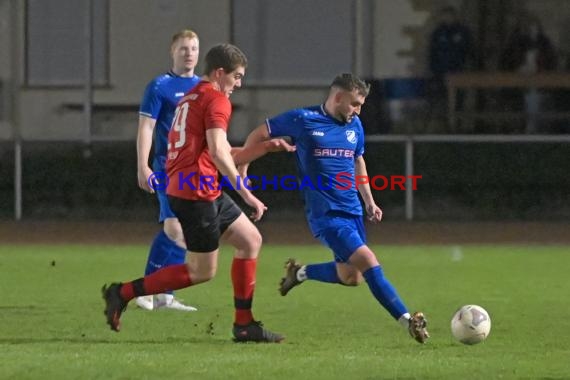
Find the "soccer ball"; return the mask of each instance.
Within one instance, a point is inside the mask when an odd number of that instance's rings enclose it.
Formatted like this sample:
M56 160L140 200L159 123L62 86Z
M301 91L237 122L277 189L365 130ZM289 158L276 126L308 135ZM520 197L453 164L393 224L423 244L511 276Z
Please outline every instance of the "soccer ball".
M451 321L451 330L454 337L462 343L470 345L476 344L481 342L487 338L490 332L491 326L491 320L489 315L485 309L477 305L464 305L454 315Z

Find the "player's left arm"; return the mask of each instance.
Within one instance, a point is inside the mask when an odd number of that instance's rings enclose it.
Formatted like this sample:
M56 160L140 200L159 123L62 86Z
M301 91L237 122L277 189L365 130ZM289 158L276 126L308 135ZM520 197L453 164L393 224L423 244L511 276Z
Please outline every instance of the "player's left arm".
M372 195L370 186L368 181L358 181L357 184L358 190L363 200L368 218L372 222L376 223L381 221L382 217L382 211L376 204L374 200ZM355 172L356 178L368 178L368 175L365 161L362 155L355 158Z

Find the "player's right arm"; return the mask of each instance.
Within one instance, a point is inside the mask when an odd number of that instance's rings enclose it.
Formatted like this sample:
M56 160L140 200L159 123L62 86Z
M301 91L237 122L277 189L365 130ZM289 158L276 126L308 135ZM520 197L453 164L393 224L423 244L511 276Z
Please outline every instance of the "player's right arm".
M156 120L147 116L139 115L138 131L137 136L137 175L139 187L147 192L154 193L154 189L151 188L148 183L148 178L152 175L152 171L148 164L149 160L149 157L152 145L153 133L156 122Z
M206 130L206 137L209 153L213 161L220 173L228 178L233 187L248 205L255 210L251 216L254 221L260 220L267 207L257 198L242 184L238 184L238 172L231 154L231 147L227 139L226 131L221 127L212 126Z
M256 146L258 146L263 142L268 140L271 138L267 129L267 125L265 123L260 125L249 134L243 146L243 149L251 149ZM246 162L239 165L239 172L242 177L243 178L247 177L247 172L250 162Z
M361 183L356 186L360 194L365 205L365 210L368 216L368 220L374 223L381 222L383 213L379 206L378 207L373 198L369 183ZM363 158L362 154L355 159L355 178L369 178L364 158Z

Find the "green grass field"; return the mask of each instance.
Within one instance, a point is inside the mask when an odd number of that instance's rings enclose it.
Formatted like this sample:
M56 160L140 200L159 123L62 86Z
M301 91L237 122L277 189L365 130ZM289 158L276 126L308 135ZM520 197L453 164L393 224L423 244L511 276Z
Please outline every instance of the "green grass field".
M387 275L411 310L419 309L426 313L432 338L426 345L418 345L372 298L366 285L355 288L307 282L284 297L278 296L277 287L284 260L291 255L307 262L330 260L329 252L318 246L265 246L258 267L258 279L254 307L256 318L263 320L268 327L287 336L284 344L235 344L230 340L233 314L230 275L231 249L223 248L217 277L213 281L178 292L178 296L200 309L196 313L185 313L165 310L146 312L130 305L122 319L122 332L114 333L105 325L100 288L103 283L118 280L128 280L139 276L146 258L146 246L0 246L0 379L152 379L156 378L223 379L570 379L570 283L568 276L570 265L570 247L475 246L453 247L375 247ZM466 346L454 341L449 330L450 318L459 306L471 303L480 304L489 311L493 323L490 338L480 345Z

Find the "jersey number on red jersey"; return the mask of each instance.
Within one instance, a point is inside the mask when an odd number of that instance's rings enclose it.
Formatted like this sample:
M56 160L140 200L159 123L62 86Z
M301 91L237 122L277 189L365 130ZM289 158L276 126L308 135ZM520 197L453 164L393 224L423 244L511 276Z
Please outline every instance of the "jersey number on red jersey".
M185 102L181 104L176 108L175 116L173 120L172 129L178 133L178 139L174 143L174 149L179 149L185 144L186 140L186 135L185 131L186 123L185 123L188 111L189 104ZM171 144L169 141L168 146L168 150L172 149L171 148Z

